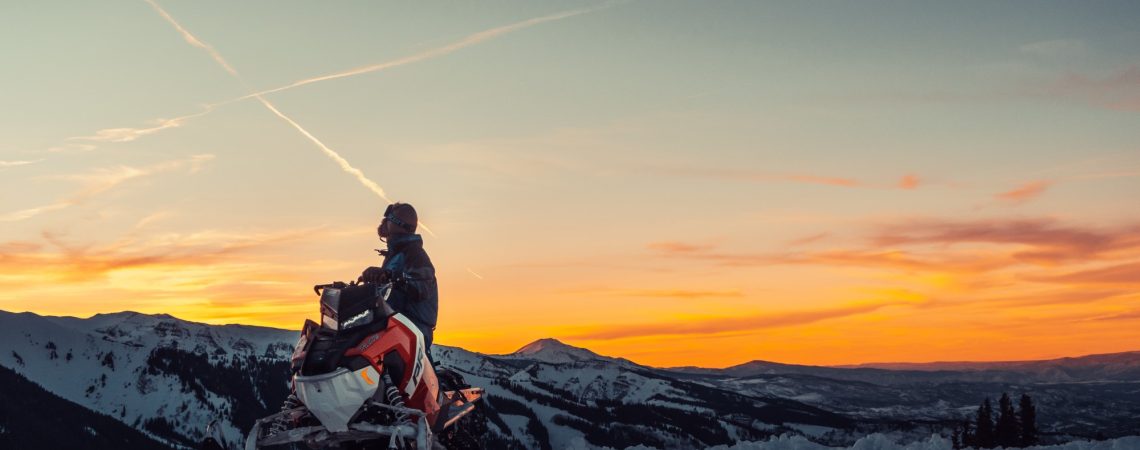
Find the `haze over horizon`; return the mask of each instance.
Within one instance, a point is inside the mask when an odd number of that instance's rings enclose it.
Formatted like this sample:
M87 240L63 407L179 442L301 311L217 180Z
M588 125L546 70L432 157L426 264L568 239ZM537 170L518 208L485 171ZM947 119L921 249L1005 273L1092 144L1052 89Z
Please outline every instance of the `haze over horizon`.
M756 359L796 364L842 365L869 362L1035 360L1136 350L1140 337L1140 63L1140 3L1121 1L1079 6L1063 2L911 4L600 2L449 5L351 2L330 6L303 2L137 1L108 4L80 3L63 10L39 2L0 4L0 49L7 61L0 123L0 309L72 316L131 310L217 324L236 322L293 329L318 313L311 285L352 278L377 261L375 228L388 199L413 203L427 227L424 244L439 273L441 305L436 341L485 353L506 353L543 336L649 365L722 367Z

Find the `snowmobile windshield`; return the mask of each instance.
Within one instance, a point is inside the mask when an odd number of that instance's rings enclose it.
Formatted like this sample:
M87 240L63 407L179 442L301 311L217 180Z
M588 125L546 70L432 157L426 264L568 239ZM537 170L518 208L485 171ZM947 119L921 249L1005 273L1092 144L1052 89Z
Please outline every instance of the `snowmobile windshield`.
M368 325L374 322L378 314L383 314L384 310L376 311L383 302L379 301L380 296L377 287L371 284L353 285L338 288L332 287L324 289L321 294L321 305L322 327L336 331L343 331Z

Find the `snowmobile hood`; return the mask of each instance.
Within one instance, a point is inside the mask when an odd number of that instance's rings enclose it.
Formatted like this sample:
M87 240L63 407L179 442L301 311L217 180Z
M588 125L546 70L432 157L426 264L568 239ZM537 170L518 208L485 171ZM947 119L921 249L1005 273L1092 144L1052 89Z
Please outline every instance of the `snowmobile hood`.
M330 432L348 431L348 424L365 402L377 392L380 377L375 368L368 366L356 371L351 371L343 367L326 374L295 377L294 381L298 397L308 409Z

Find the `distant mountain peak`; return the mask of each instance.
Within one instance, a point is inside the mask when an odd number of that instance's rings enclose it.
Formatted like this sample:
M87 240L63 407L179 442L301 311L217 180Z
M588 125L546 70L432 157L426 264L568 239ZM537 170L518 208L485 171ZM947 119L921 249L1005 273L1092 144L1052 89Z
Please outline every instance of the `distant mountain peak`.
M542 338L529 343L513 353L514 354L523 354L532 353L549 349L565 348L566 349L577 349L586 350L580 348L568 345L554 338Z
M522 359L530 359L552 363L562 363L593 360L608 360L612 359L597 354L587 349L569 345L553 338L543 338L530 343L510 354L505 356Z

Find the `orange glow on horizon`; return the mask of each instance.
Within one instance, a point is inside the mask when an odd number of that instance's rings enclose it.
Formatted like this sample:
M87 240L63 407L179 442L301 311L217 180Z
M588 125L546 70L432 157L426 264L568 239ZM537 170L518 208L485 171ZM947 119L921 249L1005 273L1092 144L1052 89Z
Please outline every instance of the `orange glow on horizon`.
M608 279L627 288L586 288L521 274L534 269L498 269L479 280L460 265L441 271L441 311L437 342L492 354L511 352L536 339L551 337L604 354L656 366L727 366L758 359L799 364L1035 359L1135 350L1140 337L1137 284L1130 274L1140 247L1137 231L1128 227L1092 240L1067 242L1057 238L1084 234L1047 223L1024 225L1040 234L1041 242L971 246L928 253L921 248L927 241L944 239L944 225L921 224L910 230L896 230L895 249L876 254L856 249L833 249L782 257L783 275L752 283L714 279L679 290L653 272ZM26 244L6 246L2 260L0 309L82 317L96 313L126 310L164 314L212 324L237 323L295 329L318 313L303 265L266 261L259 253L296 245L304 234L287 231L274 234L254 233L245 236L201 233L99 247L73 246L57 237L54 248ZM665 251L666 261L679 255L686 261L741 261L754 256L721 253L716 247L649 244L650 251ZM355 271L350 262L325 265L328 278ZM31 306L25 299L35 294L58 300ZM824 279L815 266L838 269ZM1050 249L1049 264L1036 263L1046 249ZM949 228L958 234L969 231L956 225ZM1003 241L991 234L976 239ZM779 302L778 298L798 298L800 302ZM1102 248L1105 239L1120 243ZM1027 241L1022 233L1009 238Z

